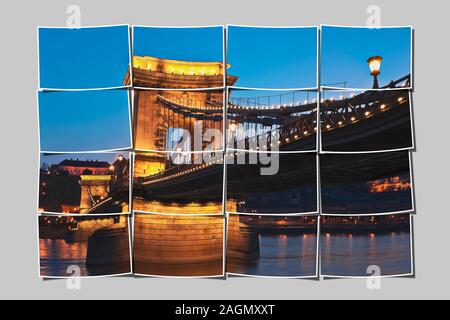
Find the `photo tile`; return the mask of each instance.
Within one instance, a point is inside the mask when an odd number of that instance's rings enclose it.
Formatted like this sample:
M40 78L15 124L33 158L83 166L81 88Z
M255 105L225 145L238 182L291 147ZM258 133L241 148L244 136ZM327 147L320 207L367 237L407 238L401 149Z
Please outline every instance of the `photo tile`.
M228 220L227 249L227 273L231 275L260 277L301 278L318 278L318 216L298 216L290 217L254 215L230 215Z
M402 213L414 211L413 190L413 183L411 174L410 155L408 151L362 154L326 154L320 156L321 188L322 213L326 215L368 215L392 213Z
M181 215L223 215L224 199L224 174L223 153L199 153L195 154L185 153L136 153L134 165L133 210L142 212Z
M227 61L229 65L228 72L236 77L234 84L230 85L242 88L279 89L313 89L318 87L318 27L265 27L237 26L229 25L227 29Z
M122 153L91 153L69 154L40 154L39 197L38 212L42 213L63 214L95 214L118 213L130 213L129 205L131 192L130 187L130 153L124 152Z
M39 57L39 88L51 90L73 90L118 88L126 86L124 79L130 64L131 57L129 29L129 25L120 25L116 26L73 28L38 27Z
M50 153L77 153L122 150L132 148L129 92L125 89L118 90L82 91L47 92L38 91L40 151Z
M398 90L394 91L322 91L320 108L321 130L321 146L323 152L354 153L405 150L414 148L411 96L410 92L405 90Z
M224 271L225 217L208 216L189 216L146 214L136 212L134 218L133 265L136 276L173 277L224 277Z
M133 113L134 149L141 151L166 152L200 152L223 151L224 147L225 92L221 90L197 91L153 90L134 90Z
M296 153L283 154L275 153L257 153L233 152L227 154L227 212L241 214L282 215L313 214L318 214L318 159L316 154Z
M332 26L321 26L321 87L327 89L346 89L379 90L413 89L412 77L412 64L413 27L391 27L379 28Z
M412 216L406 214L402 215L360 216L327 216L321 217L321 275L325 277L349 278L368 277L378 276L383 277L412 276L414 272L413 268L412 231L411 225Z
M62 278L114 276L131 274L131 262L129 216L125 215L95 216L79 214L66 216L42 215L38 216L39 236L40 277L45 278Z
M244 150L256 152L306 152L317 151L318 147L317 123L318 103L318 95L316 91L291 91L249 90L231 89L228 96L227 115L227 146L229 150Z
M224 26L196 27L159 27L133 26L133 71L126 74L126 83L131 83L131 77L134 87L146 88L179 89L187 90L191 89L224 88L226 73L224 51ZM231 84L235 81L234 77L227 77Z

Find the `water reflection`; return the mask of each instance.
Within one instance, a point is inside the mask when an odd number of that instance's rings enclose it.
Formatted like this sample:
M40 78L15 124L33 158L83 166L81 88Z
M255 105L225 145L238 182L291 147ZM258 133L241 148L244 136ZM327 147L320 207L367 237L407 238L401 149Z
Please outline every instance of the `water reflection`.
M110 263L100 266L86 266L86 260L88 248L88 242L67 243L66 240L60 239L39 239L40 265L40 275L44 277L68 277L74 275L66 272L70 266L77 266L80 271L79 276L83 277L90 276L109 275L130 273L129 253L129 249L122 246L110 246L109 250L114 250L114 254L117 258L117 263ZM106 246L104 250L108 250Z
M381 269L382 275L400 275L412 273L411 248L410 232L394 232L384 234L333 234L327 233L322 236L322 274L333 276L369 276L366 272L368 267L372 265L378 265Z
M40 264L41 276L70 276L66 272L68 267L74 265L80 268L81 276L88 276L90 275L86 267L87 242L84 242L68 244L65 240L61 239L51 240L53 239L39 239L40 259Z
M316 274L317 250L317 235L314 233L309 234L293 233L291 232L286 234L278 234L262 233L259 235L260 251L260 258L256 260L230 259L227 271L233 273L261 276L288 277L314 277Z

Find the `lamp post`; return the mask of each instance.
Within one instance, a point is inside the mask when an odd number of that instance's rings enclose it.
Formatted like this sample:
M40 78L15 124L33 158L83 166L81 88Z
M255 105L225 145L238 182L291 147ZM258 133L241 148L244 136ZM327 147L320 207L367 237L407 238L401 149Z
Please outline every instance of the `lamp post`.
M369 65L370 70L370 74L374 77L374 80L373 89L379 89L378 78L379 73L380 75L381 63L383 59L381 56L372 56L374 57L370 57L367 61Z

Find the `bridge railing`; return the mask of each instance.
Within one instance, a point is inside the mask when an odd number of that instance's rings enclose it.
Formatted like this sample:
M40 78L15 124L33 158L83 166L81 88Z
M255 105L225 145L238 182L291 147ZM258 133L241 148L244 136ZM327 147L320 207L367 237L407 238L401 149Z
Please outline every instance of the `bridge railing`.
M375 115L386 111L394 107L407 103L409 100L409 95L408 91L396 90L398 91L370 91L364 92L351 98L345 98L341 100L327 100L321 101L320 113L321 125L322 130L326 131L356 123L361 120L369 118Z
M312 91L292 91L294 92L283 93L275 95L270 95L251 97L229 97L229 103L233 106L239 106L243 109L275 109L283 107L291 107L295 106L306 105L310 103L315 103L317 98L317 93Z

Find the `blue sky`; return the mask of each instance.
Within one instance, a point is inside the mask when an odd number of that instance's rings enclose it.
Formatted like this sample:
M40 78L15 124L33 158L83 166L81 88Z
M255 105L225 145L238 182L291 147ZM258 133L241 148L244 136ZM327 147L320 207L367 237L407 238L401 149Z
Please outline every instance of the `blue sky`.
M68 89L84 89L118 87L123 86L123 80L128 67L130 58L129 37L129 31L128 26L116 26L112 27L85 28L77 29L51 28L39 28L39 50L40 88Z
M130 147L130 131L128 97L128 90L108 90L102 91L58 92L39 92L39 112L41 151L67 152L107 150Z
M317 48L317 28L265 28L237 27L229 26L228 31L228 39L227 62L232 65L228 70L229 74L240 77L235 86L258 88L275 89L286 88L308 88L317 86L317 61L318 57Z
M201 62L221 62L224 60L223 53L223 27L182 28L166 28L144 27L134 27L133 36L133 55L142 56L150 56L160 58L175 60L181 60Z
M41 167L45 163L46 165L57 164L61 162L66 159L90 160L105 161L111 164L116 160L119 155L124 155L128 160L129 155L125 152L120 153L119 151L115 153L88 153L66 154L41 154L40 159Z
M410 67L411 63L411 28L385 28L379 29L357 28L329 27L322 27L322 34L321 57L321 79L322 85L330 84L347 81L347 87L354 88L371 89L373 85L373 77L371 76L367 61L369 57L379 55L383 57L379 79L380 87L386 85L392 80L396 80L411 73Z

